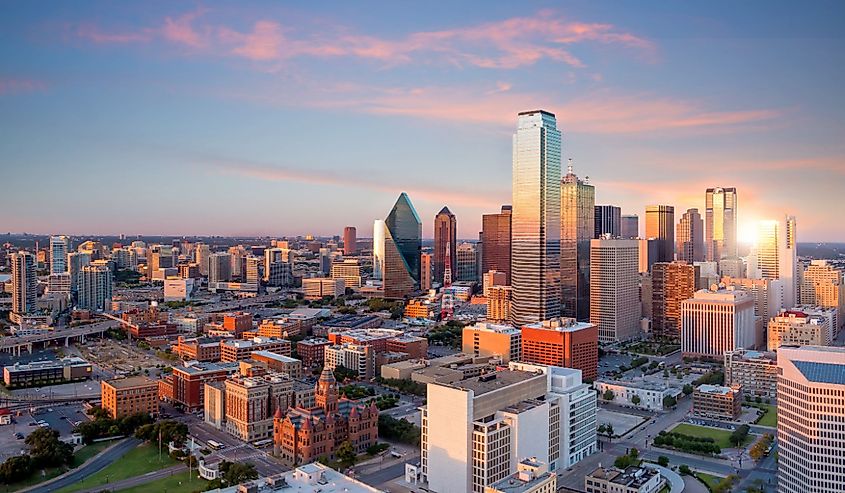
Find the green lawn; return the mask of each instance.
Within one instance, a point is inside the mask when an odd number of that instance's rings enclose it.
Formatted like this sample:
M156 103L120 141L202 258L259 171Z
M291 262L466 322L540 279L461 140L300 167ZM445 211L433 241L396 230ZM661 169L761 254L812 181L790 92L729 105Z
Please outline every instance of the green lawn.
M773 428L777 427L777 410L776 406L768 404L763 404L751 403L746 405L755 407L761 409L765 411L765 413L762 417L756 424L762 426L773 427Z
M158 448L149 444L144 444L130 451L119 460L103 469L87 477L79 483L61 489L56 493L67 493L105 485L117 481L141 475L156 470L165 468L180 463L168 456L166 450L163 450L160 460Z
M712 491L720 482L724 478L719 476L712 475L700 472L696 472L695 477L707 485L709 490Z
M713 438L718 446L723 449L730 448L734 448L730 441L731 431L689 424L685 423L681 423L670 431L696 437L709 438ZM745 439L745 444L749 443L752 439L750 435Z
M142 493L155 492L178 493L192 493L202 491L208 482L198 477L195 469L192 478L189 478L189 471L185 471L177 473L171 476L130 488L117 490L122 493Z
M0 492L4 493L17 491L46 481L58 476L70 468L61 467L59 468L52 468L36 471L33 475L26 479L9 485L4 485L0 486ZM74 461L71 468L75 468L116 442L114 441L105 441L81 447L74 455Z

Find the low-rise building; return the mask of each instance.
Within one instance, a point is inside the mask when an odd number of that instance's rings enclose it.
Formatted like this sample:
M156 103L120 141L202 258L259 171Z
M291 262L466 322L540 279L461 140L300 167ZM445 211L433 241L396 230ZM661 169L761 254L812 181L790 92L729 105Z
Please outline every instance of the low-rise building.
M693 415L701 417L734 421L740 417L741 413L741 388L738 386L729 387L723 386L702 384L695 388L693 394L693 404L692 411Z
M225 430L230 434L243 441L250 441L268 439L273 435L273 416L278 412L284 412L291 404L293 389L293 380L285 374L274 374L255 376L246 376L240 375L228 379L224 382L225 400L224 408L225 414Z
M510 325L500 325L484 322L479 322L471 326L464 327L462 331L462 353L478 356L500 358L503 363L522 360L522 334L520 330Z
M534 458L529 458L523 460L518 463L516 472L486 487L483 493L556 493L557 489L557 475L548 471L548 466Z
M325 337L332 332L340 332L365 329L370 329L380 327L384 321L376 315L362 315L348 314L320 321L313 326L313 335L321 337Z
M739 385L745 397L760 397L766 399L775 399L777 394L777 382L778 374L776 353L747 350L738 350L725 352L725 384L729 386Z
M594 382L593 386L598 392L599 398L619 405L655 411L663 410L663 402L666 397L674 397L681 393L678 389L659 384L636 379L628 381L598 379ZM612 397L605 400L605 396Z
M294 379L298 379L302 378L302 362L297 359L270 351L263 351L254 351L251 356L251 359L263 365L270 371L274 372L285 373Z
M664 481L658 470L643 467L631 466L623 471L615 468L607 469L600 467L585 477L585 488L587 493L656 493L664 487Z
M35 361L27 364L15 363L3 368L3 377L5 386L10 389L49 385L84 380L91 378L93 365L82 359L75 356L52 361Z
M428 345L428 341L425 337L420 337L404 334L391 338L386 341L386 351L396 353L405 353L409 356L405 359L423 359L427 357Z
M164 302L175 301L190 301L194 288L194 278L169 278L164 280Z
M298 467L290 471L266 478L251 481L242 485L232 486L214 490L209 493L276 493L288 491L294 491L298 493L385 493L382 491L334 470L318 462L312 462Z
M232 339L225 339L220 342L220 353L222 362L233 362L245 360L251 357L252 353L256 351L270 351L287 356L291 356L291 342L286 339L256 337L250 340Z
M802 311L792 310L781 310L778 315L770 320L768 324L768 351L776 351L781 345L810 346L823 346L830 345L831 333L829 321L823 317L816 315L810 315Z
M228 376L238 372L237 363L222 363L192 362L181 366L174 366L171 373L163 377L159 385L160 400L168 400L190 412L202 409L204 405L204 391L206 383L224 381Z
M296 351L304 367L315 367L323 364L325 347L331 345L331 341L321 338L313 337L296 342Z
M106 381L101 381L101 406L113 420L135 414L141 413L156 416L159 412L159 398L157 381L141 376L131 377Z
M438 307L439 306L427 299L412 298L406 304L404 310L404 316L408 318L425 319L434 319L438 314Z
M365 345L357 344L344 343L326 346L324 352L324 367L333 370L340 366L356 372L359 378L366 379L372 378L375 374L375 351L373 347Z
M302 286L305 300L320 300L326 297L334 298L338 296L342 296L345 292L346 285L343 278L307 278L302 280Z
M183 336L178 336L177 343L173 348L173 352L178 355L181 359L186 361L215 362L220 360L220 347L221 337L200 337L186 338Z
M371 328L367 329L359 329L340 331L330 331L328 335L328 340L335 344L350 344L363 345L372 347L374 352L382 352L388 350L388 341L403 335L402 331L393 329L377 328Z

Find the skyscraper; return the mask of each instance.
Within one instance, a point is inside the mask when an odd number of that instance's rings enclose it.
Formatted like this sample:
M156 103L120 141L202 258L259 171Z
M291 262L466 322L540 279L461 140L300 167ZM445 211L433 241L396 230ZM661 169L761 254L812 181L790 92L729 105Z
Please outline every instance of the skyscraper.
M511 235L512 207L508 205L503 205L499 214L483 214L482 219L482 232L481 239L483 244L482 255L482 274L494 270L505 273L507 277L506 283L510 285L511 261Z
M805 346L800 348L781 347L778 351L778 410L777 430L778 446L778 493L830 493L842 491L845 466L842 459L845 454L845 429L842 425L845 420L845 348Z
M737 197L736 188L717 188L707 188L705 198L706 240L706 261L718 261L723 257L737 257Z
M34 255L28 252L21 251L16 253L11 254L10 262L11 266L12 298L12 303L11 320L16 323L19 323L21 317L34 311L36 307L37 289L36 266L36 259Z
M343 240L344 244L344 255L353 255L357 253L357 229L353 226L348 226L344 228Z
M756 264L753 277L773 280L778 279L784 281L783 296L779 308L789 309L796 305L798 289L796 233L796 221L794 216L786 216L781 220L773 220L761 221L758 225L758 235L756 249Z
M634 214L634 215L621 215L620 237L624 239L633 239L639 237L639 220L638 216Z
M199 242L195 245L194 254L194 260L197 264L200 275L205 276L209 276L209 263L210 249L209 245L201 242Z
M373 278L377 280L383 280L384 270L385 240L385 221L379 219L374 220L373 235Z
M69 248L69 238L66 236L51 236L50 241L50 274L58 274L68 272L67 263L67 256Z
M421 274L420 281L420 290L427 291L432 288L432 253L422 253L420 257Z
M637 337L640 331L641 305L639 298L639 242L635 240L611 239L592 239L591 243L590 260L590 322L598 327L600 342L607 343L631 340Z
M71 289L72 293L78 292L79 282L79 275L83 266L88 265L91 261L91 257L89 253L71 252L67 256L67 265L70 276Z
M511 322L520 325L556 318L560 313L560 212L561 208L560 181L561 134L557 128L554 114L540 110L519 113L517 130L513 138L513 187L511 280L512 288Z
M690 208L682 216L678 224L677 239L677 249L678 260L691 264L695 262L699 262L704 261L705 256L704 249L704 224L697 208Z
M111 270L107 262L103 261L94 261L92 264L82 267L80 274L80 280L78 306L79 308L97 311L105 311L109 309L109 305L112 297L112 277Z
M753 348L757 343L755 331L754 298L747 292L740 290L719 289L714 291L702 290L695 292L693 298L684 300L681 305L681 346L684 356L701 357L716 359L722 359L726 351Z
M653 264L651 281L652 291L652 337L680 341L681 323L681 302L693 297L696 289L696 275L697 267L683 262L659 263Z
M595 190L593 186L578 178L574 172L571 158L568 168L561 184L561 240L560 244L561 290L561 315L582 321L589 318L589 268L590 240L594 238L596 222Z
M468 242L462 242L457 248L456 253L450 255L451 259L457 257L457 270L453 272L452 277L460 281L481 281L478 277L477 262L477 252L476 245Z
M595 225L594 238L598 238L606 234L610 235L613 238L621 237L621 225L622 219L621 212L621 208L611 205L595 205Z
M830 308L834 308L837 312L838 327L832 327L834 338L845 321L845 279L843 279L843 270L836 268L825 260L813 260L803 273L801 282L800 299L801 304L806 304Z
M419 288L420 274L420 261L422 226L420 219L407 194L402 192L384 223L385 238L384 243L384 276L383 284L385 297L395 299L404 297Z
M210 286L214 283L231 281L232 277L232 271L231 267L232 263L232 256L228 253L220 252L209 255L209 276L208 281Z
M443 283L443 278L445 267L445 260L447 244L450 252L451 264L453 279L457 272L457 267L456 218L445 205L434 218L434 248L433 252L434 268L434 281Z
M646 207L646 225L645 234L646 238L653 238L658 240L658 255L657 260L661 262L670 262L674 260L674 207L666 205L651 205Z

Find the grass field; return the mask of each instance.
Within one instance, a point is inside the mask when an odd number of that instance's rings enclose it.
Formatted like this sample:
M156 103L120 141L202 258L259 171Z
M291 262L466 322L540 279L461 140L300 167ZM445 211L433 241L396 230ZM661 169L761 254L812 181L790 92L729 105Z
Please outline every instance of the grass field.
M189 471L180 472L168 477L157 480L127 489L117 490L121 493L141 493L156 492L179 493L191 493L201 491L205 488L207 482L197 476L196 469L193 472L194 477L189 479Z
M71 468L62 467L58 468L52 468L37 471L30 477L25 480L8 485L4 485L0 486L0 492L4 493L17 491L46 481L58 476L69 469L76 468L108 447L116 442L114 441L106 441L84 446L78 450L74 455L74 461Z
M761 409L765 411L765 413L762 417L756 424L762 426L773 427L777 427L777 410L776 406L768 404L761 404L753 403L748 405Z
M106 485L113 482L141 475L156 470L168 467L180 463L168 456L165 451L159 460L158 448L148 444L144 444L130 451L119 460L103 469L87 477L79 483L60 489L57 493L69 493L77 491Z
M694 425L685 423L681 423L670 431L696 437L709 438L713 438L716 444L723 449L734 448L730 441L731 431ZM750 435L746 438L744 445L749 443L752 439Z
M695 472L695 477L707 485L709 490L713 490L719 483L724 478L722 477L699 472Z

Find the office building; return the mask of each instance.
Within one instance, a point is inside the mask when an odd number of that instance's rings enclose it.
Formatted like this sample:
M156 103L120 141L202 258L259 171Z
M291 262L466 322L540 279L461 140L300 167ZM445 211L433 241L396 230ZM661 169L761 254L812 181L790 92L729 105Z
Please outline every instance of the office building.
M434 218L433 275L434 281L442 284L444 281L445 261L448 250L451 261L450 269L454 280L458 270L457 257L456 253L457 249L456 236L457 238L456 218L445 205Z
M586 493L657 493L664 488L665 481L657 469L645 467L631 466L623 470L612 468L605 468L599 467L585 477L585 487Z
M229 339L224 339L220 341L220 346L221 362L233 362L242 361L250 358L253 352L260 351L270 351L287 356L291 356L291 341L285 339L281 339L258 337L249 340Z
M561 182L561 209L560 213L561 231L560 236L561 316L586 320L589 316L589 260L590 240L594 238L594 233L597 225L595 215L599 207L595 207L595 188L586 181L579 178L574 172L571 159L566 173Z
M344 251L343 249L344 255L348 256L357 254L357 229L353 226L346 226L344 229L343 237Z
M450 256L453 258L457 256L456 264L458 269L452 272L453 280L464 281L470 281L475 282L479 281L478 274L477 249L475 244L463 242L457 248L456 254Z
M597 451L596 436L596 395L581 379L580 370L512 362L508 368L450 384L428 383L427 402L422 409L421 465L423 478L427 481L429 490L441 493L479 493L517 471L518 464L525 456L549 465L550 471L562 471Z
M667 205L650 205L646 207L645 218L645 237L649 239L657 239L657 261L664 262L670 262L674 260L675 237L674 228L674 207Z
M705 260L704 239L704 223L697 208L690 208L682 216L679 222L676 237L677 244L676 249L678 260L684 262L691 264Z
M591 381L598 377L598 329L596 325L586 322L579 322L571 318L560 318L522 326L521 330L522 354L522 361L533 363L570 368L581 370L584 379Z
M740 386L744 396L752 398L757 397L772 401L777 397L777 380L778 374L776 353L747 350L725 351L724 364L725 386Z
M106 311L110 309L112 294L112 274L111 269L106 261L98 260L90 264L83 267L80 272L80 278L78 302L78 307L82 309L86 309L94 311Z
M494 270L505 273L506 277L506 284L510 285L511 261L511 237L512 207L508 205L503 205L499 214L483 214L482 219L482 228L481 241L484 246L482 252L482 272L487 272Z
M68 357L57 360L35 361L25 364L16 362L3 368L3 383L7 389L34 387L39 387L70 382L88 380L92 375L92 365L83 359L76 357Z
M191 299L194 288L194 278L181 278L175 279L171 278L164 281L164 301L190 301Z
M560 212L561 208L560 185L561 133L556 127L555 115L541 110L519 113L517 130L513 138L513 155L511 281L512 290L511 321L515 326L559 317L561 304L560 271Z
M219 253L210 254L208 264L208 277L209 287L210 285L222 282L228 282L232 280L232 257L229 253L219 252Z
M594 234L593 238L600 238L606 235L612 238L618 238L622 237L621 226L622 219L621 208L613 205L596 205L595 209Z
M385 239L385 221L376 219L374 222L373 233L373 280L383 280L384 271Z
M77 293L79 284L79 275L83 266L90 264L91 260L91 255L87 253L71 252L67 256L68 271L71 276L71 288L73 293Z
M489 287L486 297L487 299L487 312L486 317L489 322L505 322L510 320L510 310L512 295L512 288L509 286L494 286Z
M835 267L825 260L813 260L804 270L801 278L800 299L801 304L836 309L838 322L832 329L832 336L836 337L840 330L845 324L845 279L843 279L843 270Z
M658 240L654 239L637 239L638 249L638 269L639 273L644 274L650 272L654 263L658 262Z
M351 288L360 288L362 284L362 266L357 258L340 260L339 262L333 262L331 268L331 277L334 279L340 279L344 281L344 286Z
M264 251L263 274L263 279L266 285L276 287L289 286L293 284L292 265L290 258L289 251L279 248L269 248ZM247 282L250 282L248 278Z
M639 238L639 220L638 216L634 214L634 215L621 215L620 232L620 237L624 239L634 239Z
M173 247L169 245L152 245L148 248L147 255L147 269L148 277L157 270L175 267L176 263L175 258L176 256ZM83 244L79 246L82 248Z
M746 265L744 259L736 257L725 257L718 261L718 270L720 275L733 278L747 278L747 273Z
M322 300L324 297L335 298L344 294L346 288L344 279L340 278L307 278L302 280L302 287L304 294L305 300Z
M507 285L507 277L506 273L493 270L493 271L484 272L482 276L482 290L483 296L487 297L489 294L489 289L493 286L503 286Z
M756 250L754 275L749 274L749 277L783 281L783 298L777 308L782 309L788 309L794 306L798 300L798 271L796 233L796 219L791 216L785 216L784 220L774 221L761 221L758 225L758 234Z
M517 465L517 471L511 475L500 480L485 488L484 493L557 493L557 475L548 471L548 466L534 458L527 458L520 461Z
M202 276L209 276L209 272L210 266L209 261L211 253L210 250L210 246L201 242L195 243L194 252L194 261L198 266L199 274Z
M72 286L70 273L64 272L65 273L50 274L48 280L47 293L58 293L69 297L73 291Z
M521 331L509 325L500 325L484 322L478 322L473 325L464 327L462 333L462 353L485 357L491 357L499 359L504 363L522 360L522 352Z
M274 415L286 411L289 407L293 398L293 380L286 375L273 373L248 376L241 374L224 380L225 403L223 407L225 411L225 430L231 435L243 441L251 441L268 439L273 437L274 425Z
M716 262L726 257L737 257L737 188L717 188L707 188L705 197L706 243L706 260Z
M383 281L384 297L390 299L401 299L419 289L420 273L420 259L422 227L422 223L407 194L403 192L397 200L392 210L384 222L384 250Z
M828 330L831 340L835 339L833 327L841 324L836 308L830 308L811 305L798 305L790 311L795 311L802 312L809 316L816 316L825 319Z
M694 416L712 419L734 421L740 417L741 413L742 392L739 386L728 387L724 386L703 384L695 387L692 397L692 413Z
M324 351L324 368L333 370L338 367L341 366L357 373L358 378L365 379L369 379L375 377L375 354L377 352L373 346L358 344L344 343L325 346Z
M681 334L681 303L685 300L692 298L696 290L697 269L693 265L678 261L669 263L657 262L652 267L651 281L652 319L652 337L674 341L679 341Z
M113 420L141 413L156 416L159 412L159 404L158 383L150 378L142 376L136 376L106 381L101 381L101 407Z
M33 313L36 308L37 292L36 259L34 255L28 252L22 251L10 254L12 294L12 309L10 317L13 323L18 323L25 315Z
M164 376L159 382L159 397L165 400L163 395L169 395L168 400L182 407L190 413L204 408L206 384L225 381L228 376L238 372L237 364L192 362L181 366L174 366L171 373Z
M296 351L304 366L309 368L321 365L324 363L324 355L325 347L332 344L329 340L321 338L313 337L296 342Z
M725 352L740 349L753 349L756 343L754 305L754 299L744 291L721 287L715 290L700 290L694 293L693 298L681 302L681 349L685 356L723 359Z
M591 241L590 266L590 322L598 327L599 342L609 343L632 340L640 335L641 307L639 289L639 276L638 267L639 245L637 240L609 239L595 239Z
M66 236L50 236L50 265L49 274L60 274L68 272L67 257L70 245L70 239Z
M430 253L422 253L420 256L420 267L421 271L420 288L423 292L432 289L433 277L433 255Z
M778 351L779 376L778 381L778 493L827 493L842 492L845 475L845 425L845 348L808 346L799 348L783 347Z
M818 346L827 346L831 344L831 332L829 320L821 316L808 314L802 311L792 310L783 310L769 321L767 333L768 339L768 351L775 351L785 345L792 345L803 346L807 345Z

